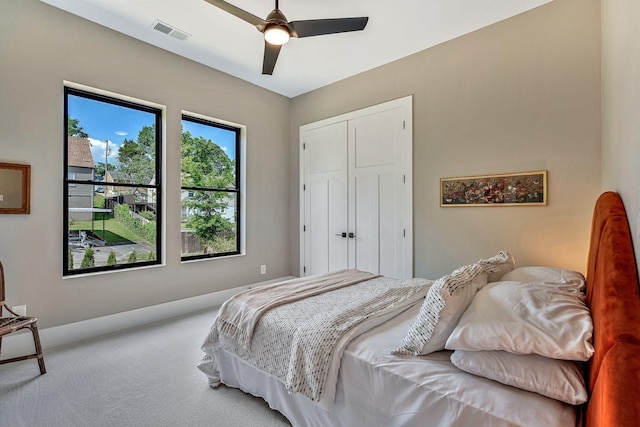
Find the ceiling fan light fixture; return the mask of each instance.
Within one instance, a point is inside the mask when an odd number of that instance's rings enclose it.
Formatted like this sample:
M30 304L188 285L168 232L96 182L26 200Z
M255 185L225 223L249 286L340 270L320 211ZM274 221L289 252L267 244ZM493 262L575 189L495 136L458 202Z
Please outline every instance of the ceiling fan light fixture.
M282 46L289 41L290 37L301 38L363 30L367 24L369 17L336 18L289 21L279 8L279 1L275 0L275 9L270 12L264 20L224 0L204 0L212 5L221 9L254 26L265 37L262 75L272 75L278 57Z
M275 24L277 25L271 25L266 28L264 32L264 37L267 42L274 45L283 45L288 42L290 38L290 34L288 28L284 26Z

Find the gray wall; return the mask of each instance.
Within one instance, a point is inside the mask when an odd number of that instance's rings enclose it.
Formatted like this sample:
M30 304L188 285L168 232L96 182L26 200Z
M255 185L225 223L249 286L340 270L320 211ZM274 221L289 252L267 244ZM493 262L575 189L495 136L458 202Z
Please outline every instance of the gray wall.
M637 257L640 261L640 103L640 76L638 72L640 68L640 3L636 0L603 0L602 6L602 191L611 190L619 192L623 198L628 215Z
M299 224L298 145L300 125L411 94L414 98L414 275L436 278L465 263L493 255L500 249L511 251L519 265L541 265L562 266L580 271L585 270L592 208L600 189L600 2L596 0L556 0L549 4L403 59L295 98L291 106L291 255L293 272L298 272ZM439 178L444 177L540 170L549 170L549 205L545 207L483 207L439 208Z
M452 268L504 249L511 251L519 264L546 264L584 270L592 207L600 189L600 2L596 0L560 0L388 65L298 97L291 100L148 45L33 0L0 0L0 161L32 164L32 215L1 215L0 220L0 258L5 265L11 303L28 305L29 312L38 315L44 328L229 288L298 272L299 225L298 132L300 125L411 94L414 98L414 256L416 276L435 277L449 272ZM146 100L167 106L166 136L167 192L166 267L62 279L62 195L63 79ZM247 195L247 256L180 264L180 207L179 170L180 112L184 109L248 126ZM439 177L536 170L549 169L549 207L439 208L438 200ZM634 172L635 184L624 183L626 175L615 166L631 153L622 151L603 164L605 178L637 195L638 172ZM617 19L623 19L632 7L630 0L617 9ZM259 264L268 264L267 276L259 275ZM630 135L634 120L621 123Z
M0 215L0 258L5 267L8 294L12 305L26 304L28 312L38 316L43 328L119 312L288 275L290 268L289 228L289 99L133 39L34 0L0 0L0 162L26 163L32 166L31 215ZM160 104L166 106L166 231L166 267L62 279L63 133L63 79ZM183 109L247 126L247 239L246 256L180 264L180 116ZM260 264L267 264L267 275L259 275Z

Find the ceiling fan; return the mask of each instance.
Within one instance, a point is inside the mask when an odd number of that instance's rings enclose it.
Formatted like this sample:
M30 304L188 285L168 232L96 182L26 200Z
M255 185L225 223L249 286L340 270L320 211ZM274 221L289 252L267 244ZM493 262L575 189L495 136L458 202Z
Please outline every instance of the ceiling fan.
M223 0L204 0L211 4L253 25L264 35L265 45L262 74L272 75L281 47L292 37L300 38L321 35L355 31L363 30L368 22L368 17L324 19L294 21L288 22L286 17L279 9L278 0L275 0L275 8L266 18L262 19Z

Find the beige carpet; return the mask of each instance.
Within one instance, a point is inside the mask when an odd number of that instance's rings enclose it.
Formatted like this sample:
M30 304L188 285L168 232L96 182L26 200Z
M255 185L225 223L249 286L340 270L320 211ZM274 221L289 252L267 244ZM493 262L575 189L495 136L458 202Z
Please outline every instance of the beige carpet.
M139 426L290 427L289 422L278 412L272 411L262 399L255 398L235 389L223 387L212 389L208 386L207 379L196 367L203 353L199 348L214 319L215 311L209 310L169 321L161 322L86 341L45 352L46 374L40 377L36 361L30 360L0 366L0 427L44 427Z

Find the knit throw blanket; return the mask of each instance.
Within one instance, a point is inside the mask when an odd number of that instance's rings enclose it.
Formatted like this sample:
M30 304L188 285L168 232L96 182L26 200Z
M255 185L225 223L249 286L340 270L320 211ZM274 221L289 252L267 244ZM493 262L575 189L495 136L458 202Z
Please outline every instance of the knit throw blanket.
M224 303L220 309L218 317L219 333L236 340L240 346L249 349L255 325L263 314L281 305L290 303L325 292L355 284L378 276L371 273L354 270L342 270L326 274L304 277L261 287L246 290L232 297Z
M223 318L217 318L203 347L208 354L203 360L211 358L214 353L206 350L218 345L242 358L257 368L270 374L282 381L290 393L300 393L315 402L320 402L326 385L332 386L334 391L340 358L346 342L340 339L357 326L374 326L376 317L399 313L424 297L431 282L424 279L400 280L370 275L368 280L360 271L348 270L312 278L315 284L303 283L301 292L298 279L270 288L278 296L274 298L267 292L259 298L263 303L251 304L256 313L252 310L246 321L234 321L244 318L229 307L225 308ZM287 294L285 288L294 289L295 296ZM254 325L252 332L250 328L243 328L248 324ZM244 304L238 304L242 311L246 308ZM271 309L264 309L263 304L269 305ZM298 298L300 293L305 294L304 298ZM336 378L329 378L329 372ZM344 282L353 282L349 286ZM364 332L367 328L358 330Z

